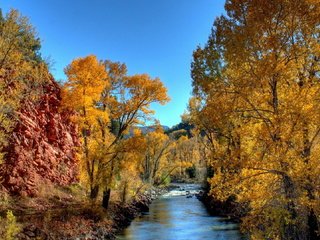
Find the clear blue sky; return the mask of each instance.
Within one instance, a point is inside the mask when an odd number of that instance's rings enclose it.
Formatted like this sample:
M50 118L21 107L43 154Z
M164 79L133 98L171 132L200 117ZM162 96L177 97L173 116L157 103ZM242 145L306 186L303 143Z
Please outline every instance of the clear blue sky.
M83 57L90 54L95 54L100 59L107 59L126 63L130 74L147 73L153 77L159 77L167 87L171 102L164 106L156 105L151 106L156 110L155 116L164 125L171 126L180 122L180 116L186 108L191 91L190 65L193 51L198 44L203 45L209 36L214 19L223 13L224 0L2 0L0 6L5 14L11 8L17 9L25 16L29 17L30 21L37 31L42 41L42 56L51 58L54 63L52 72L57 80L66 78L63 72L64 67L77 57Z

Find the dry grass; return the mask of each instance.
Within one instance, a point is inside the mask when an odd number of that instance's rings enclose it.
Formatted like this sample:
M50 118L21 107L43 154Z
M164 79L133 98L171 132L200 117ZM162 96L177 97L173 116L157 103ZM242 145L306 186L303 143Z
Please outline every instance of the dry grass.
M18 235L16 239L25 239L26 236L34 236L38 239L103 239L106 234L112 236L112 234L119 226L114 219L119 219L119 212L122 208L122 204L119 204L121 191L112 191L111 201L108 211L101 207L101 196L94 203L87 198L87 193L84 188L77 184L65 187L58 187L51 184L44 184L40 186L38 196L33 198L23 197L11 197L8 195L2 195L0 209L4 215L8 209L12 210L18 222L21 226L22 231ZM128 200L132 197L131 195Z

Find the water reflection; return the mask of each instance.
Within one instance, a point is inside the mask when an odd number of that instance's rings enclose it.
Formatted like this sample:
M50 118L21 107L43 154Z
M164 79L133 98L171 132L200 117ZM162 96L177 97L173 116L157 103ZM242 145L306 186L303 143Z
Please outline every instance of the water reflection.
M186 198L186 196L167 196L156 200L151 204L149 213L146 213L139 218L135 219L132 223L122 234L116 238L120 240L152 240L156 239L171 240L210 239L233 240L242 239L238 229L238 225L233 223L228 222L224 219L219 217L213 217L208 214L201 202L194 197L190 198Z

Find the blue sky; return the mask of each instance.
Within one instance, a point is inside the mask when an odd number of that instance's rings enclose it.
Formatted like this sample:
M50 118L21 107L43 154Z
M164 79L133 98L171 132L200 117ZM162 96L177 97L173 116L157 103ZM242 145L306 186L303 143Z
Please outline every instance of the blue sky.
M77 57L83 57L90 54L94 54L100 59L107 59L126 63L130 74L147 73L153 77L159 77L168 89L171 102L164 106L155 104L151 106L156 112L155 116L164 125L171 126L180 122L180 116L186 108L191 91L190 65L192 60L192 53L198 44L203 45L206 41L210 33L212 24L215 18L223 13L224 0L89 0L2 0L0 6L5 14L11 8L17 9L25 16L29 17L31 23L36 29L42 41L42 56L51 58L54 64L51 71L57 80L66 79L63 71L64 67Z

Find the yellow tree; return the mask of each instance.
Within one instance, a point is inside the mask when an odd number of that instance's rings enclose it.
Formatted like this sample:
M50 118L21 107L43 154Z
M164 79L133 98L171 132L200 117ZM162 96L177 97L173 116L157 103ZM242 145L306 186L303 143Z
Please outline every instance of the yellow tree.
M319 203L318 179L319 163L318 155L319 123L319 104L317 98L319 91L319 1L244 0L236 1L229 0L226 4L227 16L220 17L215 22L213 31L205 48L198 48L194 53L194 60L192 68L194 91L200 103L200 107L193 107L196 122L208 132L208 140L213 135L213 163L217 171L211 182L213 194L218 197L234 194L242 201L249 202L252 210L245 220L249 228L263 226L264 233L257 231L260 238L304 239L305 236L312 238L317 237L318 223L317 215Z
M120 183L121 197L121 201L125 204L126 200L137 195L144 188L144 184L141 178L140 163L143 157L145 148L145 138L140 129L139 128L135 128L130 138L124 140L124 150L121 154L120 161L120 175L121 179Z
M106 160L99 165L99 171L103 176L105 189L103 193L103 200L102 205L107 209L110 197L112 183L113 183L115 174L119 168L121 157L121 153L125 152L125 141L124 137L134 125L143 123L153 112L150 108L150 103L157 103L164 104L169 101L167 94L167 90L161 81L157 78L153 79L146 74L127 76L127 70L125 65L117 62L105 61L104 65L110 79L110 86L105 88L102 92L102 96L100 100L100 105L107 109L110 115L110 124L107 126L112 136L111 141L106 145L105 152Z
M150 132L145 135L144 142L144 149L143 160L141 161L142 177L144 181L152 185L155 183L159 183L163 180L161 178L167 169L164 168L169 167L164 163L168 160L166 159L170 145L170 140L168 136L164 133L162 127L160 126L154 131Z
M83 140L83 165L90 187L90 196L94 199L98 196L100 187L104 188L102 205L107 209L115 175L118 174L123 165L123 160L126 156L126 152L130 152L127 147L128 141L124 138L131 128L141 122L153 112L150 109L150 104L157 102L164 104L169 100L166 89L158 78L152 79L146 74L130 76L126 75L126 65L109 61L99 62L95 56L89 56L84 58L76 59L65 70L69 80L64 85L64 106L73 108L78 113L76 120L80 126ZM129 162L127 166L132 166Z
M172 161L174 161L177 167L179 168L177 168L179 176L181 179L185 178L185 172L186 168L190 167L194 164L196 159L195 154L195 147L196 147L193 141L193 139L190 139L186 136L182 136L176 140L172 150L173 150L174 157L173 155L172 157ZM174 131L173 134L175 133Z
M101 122L108 122L108 112L100 110L99 99L100 101L102 91L109 85L108 76L103 63L99 62L94 55L91 55L86 57L73 60L72 63L65 68L65 72L69 80L63 85L63 94L64 106L75 110L77 114L75 120L79 126L83 142L82 147L82 152L81 160L82 169L85 169L85 174L90 186L90 194L91 198L95 198L97 194L99 184L99 180L97 176L97 167L100 163L102 156L104 138L102 140L99 124Z

